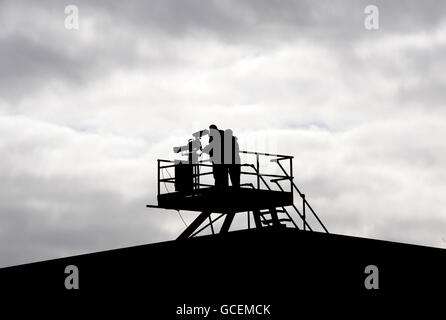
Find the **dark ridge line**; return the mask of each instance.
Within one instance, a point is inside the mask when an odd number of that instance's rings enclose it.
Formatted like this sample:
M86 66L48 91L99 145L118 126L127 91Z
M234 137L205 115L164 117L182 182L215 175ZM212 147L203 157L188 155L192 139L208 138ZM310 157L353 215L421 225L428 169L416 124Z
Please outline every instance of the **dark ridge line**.
M18 268L53 262L58 262L75 258L80 258L120 252L130 250L136 250L144 248L160 248L174 244L179 244L183 245L188 243L208 241L224 240L225 238L229 238L251 233L270 235L274 236L279 234L295 234L304 235L310 237L318 237L327 238L326 241L330 241L330 238L354 241L374 243L383 246L393 246L397 245L406 249L425 250L442 252L446 250L445 248L428 246L380 239L370 238L339 234L332 233L328 234L323 232L313 231L303 231L289 228L277 230L266 228L264 230L252 229L237 230L224 234L207 235L181 240L171 240L118 248L92 252L63 257L37 261L4 267L0 267L0 271L2 271L14 268Z

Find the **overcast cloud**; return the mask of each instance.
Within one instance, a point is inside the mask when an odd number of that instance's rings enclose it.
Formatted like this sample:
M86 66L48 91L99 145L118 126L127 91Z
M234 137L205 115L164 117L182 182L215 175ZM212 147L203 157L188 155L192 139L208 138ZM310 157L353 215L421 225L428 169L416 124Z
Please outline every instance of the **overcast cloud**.
M169 157L172 146L184 143L191 132L214 123L224 128L232 128L242 144L253 149L294 155L296 181L331 232L446 248L446 142L446 74L446 4L441 1L191 1L0 1L0 267L89 252L174 239L185 227L176 212L149 210L144 206L156 200L156 158ZM364 29L364 8L371 3L380 9L380 30ZM79 30L66 30L64 7L73 3L79 7ZM195 215L184 212L185 219L190 222Z

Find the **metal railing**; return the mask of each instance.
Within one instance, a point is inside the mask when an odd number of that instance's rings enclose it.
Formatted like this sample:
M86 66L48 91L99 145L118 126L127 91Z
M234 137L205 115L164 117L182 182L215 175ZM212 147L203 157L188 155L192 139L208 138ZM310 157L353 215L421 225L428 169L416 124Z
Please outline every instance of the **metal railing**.
M277 187L277 191L288 192L294 197L294 191L296 191L302 205L300 209L293 203L291 206L296 212L302 221L302 230L314 231L307 220L307 212L311 214L326 233L329 233L327 229L306 198L305 194L301 192L294 182L293 169L293 156L246 151L240 151L241 155L255 156L254 163L241 163L242 169L240 173L247 181L240 184L240 187L247 187L257 189L273 190L272 185ZM168 169L175 168L175 161L158 159L158 169L157 173L158 181L157 187L158 195L164 194L161 190L161 182L165 187L166 193L175 192L168 190L167 184L175 184L175 175L170 173ZM202 183L203 177L212 175L212 165L209 160L202 160L197 163L192 164L195 168L192 176L194 180L192 193L204 188L208 188L214 186L210 183ZM282 174L270 173L261 172L261 157L270 157L270 162L277 163ZM298 227L285 208L282 208L295 226ZM254 181L249 181L249 177L254 178ZM283 164L287 161L288 165ZM167 179L164 175L168 175ZM285 186L282 182L286 182Z
M240 154L252 155L256 157L254 163L241 163L241 181L245 180L245 183L241 183L240 187L249 187L250 184L255 184L256 189L263 189L272 190L268 183L268 179L272 184L276 181L283 181L288 180L290 183L286 190L279 190L277 191L293 192L292 185L292 165L290 166L291 170L285 170L282 174L278 174L263 172L260 167L260 157L273 157L277 159L289 159L291 165L293 156L287 156L272 154L244 151L240 151ZM161 184L175 184L175 174L168 169L174 169L177 162L173 160L158 159L157 172L157 189L158 195L165 193L173 192L175 191L169 191L166 186L164 193L161 189ZM202 160L192 164L195 168L192 178L194 179L194 190L199 190L203 188L207 188L213 186L211 183L203 183L202 177L212 175L212 165L209 160ZM253 177L255 180L249 180L249 177Z

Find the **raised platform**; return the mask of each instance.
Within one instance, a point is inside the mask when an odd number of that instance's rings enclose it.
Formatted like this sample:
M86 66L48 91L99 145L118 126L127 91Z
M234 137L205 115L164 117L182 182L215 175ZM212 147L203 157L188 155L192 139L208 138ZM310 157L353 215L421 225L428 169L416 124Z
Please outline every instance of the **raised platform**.
M240 212L266 209L292 205L293 201L292 192L287 192L246 188L241 188L227 187L223 189L219 189L215 187L210 187L197 190L193 192L186 193L182 192L175 192L158 195L158 205L160 208L196 211L210 211L216 213Z

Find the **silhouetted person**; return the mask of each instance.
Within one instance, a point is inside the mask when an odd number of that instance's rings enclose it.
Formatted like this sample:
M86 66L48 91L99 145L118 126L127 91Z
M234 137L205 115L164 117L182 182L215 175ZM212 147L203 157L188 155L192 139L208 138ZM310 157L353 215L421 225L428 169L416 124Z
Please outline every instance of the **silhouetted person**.
M225 170L224 159L224 131L217 128L217 126L212 124L209 128L209 143L206 147L202 149L202 152L209 154L213 169L213 174L215 182L215 186L219 188L223 188L228 186L228 177L227 170Z
M240 178L241 170L239 150L238 140L237 137L233 136L233 133L231 129L224 130L224 156L225 174L229 174L231 181L232 186L238 188L240 187Z

